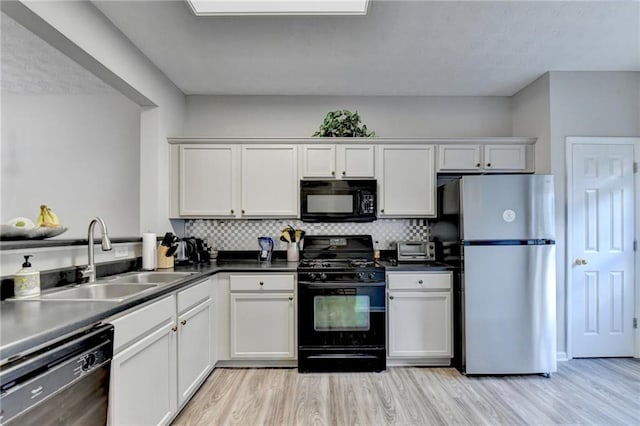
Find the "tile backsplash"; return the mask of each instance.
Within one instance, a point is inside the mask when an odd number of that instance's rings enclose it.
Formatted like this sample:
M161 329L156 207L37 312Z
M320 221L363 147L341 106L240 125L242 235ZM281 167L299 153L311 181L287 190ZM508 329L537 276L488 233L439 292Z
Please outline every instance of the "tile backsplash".
M286 243L279 240L282 229L289 225L295 228L303 229L308 235L331 235L370 234L377 241L380 249L391 249L395 247L395 242L401 240L428 240L430 236L430 228L426 219L379 219L373 222L361 223L348 222L334 223L309 223L294 219L290 220L211 220L199 219L185 221L185 235L192 237L212 240L219 250L258 250L257 236L272 236L276 242L276 249L286 249Z

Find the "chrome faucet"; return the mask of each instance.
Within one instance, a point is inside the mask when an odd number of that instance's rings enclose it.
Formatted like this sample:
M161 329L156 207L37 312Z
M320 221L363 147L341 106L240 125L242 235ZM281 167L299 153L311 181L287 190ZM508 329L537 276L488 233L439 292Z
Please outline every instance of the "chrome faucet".
M94 242L93 231L96 223L99 223L102 229L102 235L101 246L103 251L109 251L112 249L111 242L108 236L107 227L103 219L99 217L95 217L90 223L88 229L88 265L84 268L80 270L80 278L84 278L89 277L89 282L95 282L96 278L96 273L94 261Z

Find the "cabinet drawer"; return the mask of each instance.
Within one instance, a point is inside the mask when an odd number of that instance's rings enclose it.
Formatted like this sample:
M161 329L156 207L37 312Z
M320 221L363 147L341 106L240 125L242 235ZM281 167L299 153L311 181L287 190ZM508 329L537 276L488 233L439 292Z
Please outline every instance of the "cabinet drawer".
M137 341L142 336L159 326L168 322L174 321L176 316L175 309L174 296L170 296L141 308L137 308L133 311L113 320L107 321L115 326L114 346L114 354L133 341Z
M230 291L294 291L294 279L293 275L230 275Z
M389 289L406 290L418 290L422 289L427 290L447 290L451 288L451 273L447 272L447 273L390 273L387 274L388 285Z
M180 313L211 297L211 289L209 285L209 280L207 280L202 282L177 293L177 311Z

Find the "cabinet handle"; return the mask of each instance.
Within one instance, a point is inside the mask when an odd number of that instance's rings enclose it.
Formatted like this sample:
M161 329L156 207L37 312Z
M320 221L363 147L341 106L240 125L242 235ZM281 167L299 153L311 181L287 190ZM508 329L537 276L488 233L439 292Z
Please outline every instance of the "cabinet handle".
M381 209L381 213L384 213L385 210L383 209Z
M288 299L290 301L294 300L293 299L293 296L289 296Z
M177 326L174 326L170 329L174 332L178 331L177 330Z
M245 210L244 209L240 211L242 212L240 213L245 214Z
M262 286L264 285L264 282L259 282L259 285Z
M486 167L491 167L491 163L487 163Z
M346 171L342 171L342 175L345 176L346 175Z
M394 296L390 295L389 298L391 300L395 299L394 298Z
M418 284L422 285L423 284L423 280L419 280L418 283Z
M230 211L231 214L234 214L234 210L232 208Z
M185 324L186 326L187 320L182 320L181 323L184 327Z
M334 176L335 176L335 171L331 171L331 175Z
M480 168L479 167L482 165L480 163L476 163L476 167Z

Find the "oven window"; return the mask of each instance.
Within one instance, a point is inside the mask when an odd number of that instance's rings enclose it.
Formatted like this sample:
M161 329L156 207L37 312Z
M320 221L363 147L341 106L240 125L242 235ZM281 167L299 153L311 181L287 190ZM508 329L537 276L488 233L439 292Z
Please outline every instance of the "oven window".
M369 330L370 326L369 320L370 316L370 300L368 295L325 295L325 296L314 296L314 327L315 331L346 331L361 330L365 331Z
M353 212L353 195L338 195L334 194L330 195L315 195L309 194L307 197L307 213L349 213Z

